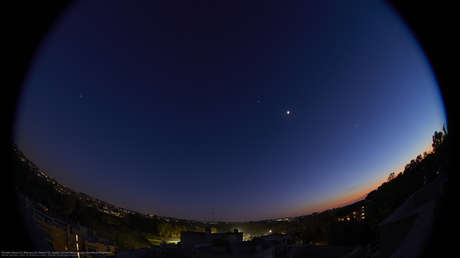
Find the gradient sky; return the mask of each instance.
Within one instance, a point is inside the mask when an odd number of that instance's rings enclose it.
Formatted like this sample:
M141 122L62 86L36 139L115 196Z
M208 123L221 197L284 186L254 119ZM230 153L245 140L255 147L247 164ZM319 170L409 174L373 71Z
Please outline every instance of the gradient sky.
M142 212L188 219L251 220L301 215L343 204L361 198L394 171L430 146L433 132L441 129L446 118L440 93L430 65L420 46L401 19L384 2L312 1L268 1L217 1L213 3L193 1L160 1L110 1L83 1L71 6L44 40L24 85L24 91L18 104L15 139L20 149L40 167L66 186L120 206Z

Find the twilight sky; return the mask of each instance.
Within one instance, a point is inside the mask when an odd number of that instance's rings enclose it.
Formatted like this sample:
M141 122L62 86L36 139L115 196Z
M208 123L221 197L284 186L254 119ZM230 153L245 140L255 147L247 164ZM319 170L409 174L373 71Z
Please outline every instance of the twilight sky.
M419 45L402 20L384 2L372 1L349 2L345 1L267 1L218 1L211 3L200 1L83 1L71 6L44 40L24 85L23 93L18 103L15 137L19 148L34 162L66 186L123 207L164 216L204 220L210 219L239 221L302 215L343 205L361 198L388 176L430 146L433 132L441 129L446 120L441 95L429 63Z

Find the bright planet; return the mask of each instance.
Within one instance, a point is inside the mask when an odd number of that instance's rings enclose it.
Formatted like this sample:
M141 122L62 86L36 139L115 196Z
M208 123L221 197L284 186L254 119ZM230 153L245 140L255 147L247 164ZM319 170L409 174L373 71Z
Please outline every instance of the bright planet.
M398 171L409 161L419 154L430 150L433 132L442 128L446 118L439 88L429 63L420 45L402 19L384 1L362 1L353 5L346 1L300 1L295 3L246 1L238 4L232 1L199 4L194 1L184 1L180 7L167 1L115 1L110 4L100 1L80 1L70 6L43 40L28 74L18 106L15 128L15 141L24 154L64 186L116 205L141 212L186 219L232 221L245 221L305 215L359 201L386 180L390 172ZM289 119L279 114L284 110Z

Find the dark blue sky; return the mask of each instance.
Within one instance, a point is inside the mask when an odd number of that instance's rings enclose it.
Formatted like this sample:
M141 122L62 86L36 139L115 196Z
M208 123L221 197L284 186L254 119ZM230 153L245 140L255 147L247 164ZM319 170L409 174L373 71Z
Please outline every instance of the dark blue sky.
M418 43L398 16L382 2L364 1L352 3L295 1L274 3L255 1L219 3L188 1L160 4L153 1L83 1L72 6L45 38L28 77L18 106L16 141L25 154L59 181L73 189L130 209L178 218L211 219L232 220L259 219L306 214L355 200L429 146L433 132L441 129L445 116L439 90L430 66Z

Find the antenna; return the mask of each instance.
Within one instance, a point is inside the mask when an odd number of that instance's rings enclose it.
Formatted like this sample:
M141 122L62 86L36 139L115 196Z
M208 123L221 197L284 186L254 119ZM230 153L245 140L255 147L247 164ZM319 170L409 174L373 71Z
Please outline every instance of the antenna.
M213 206L212 211L212 219L211 217L212 222L215 222L215 209Z

